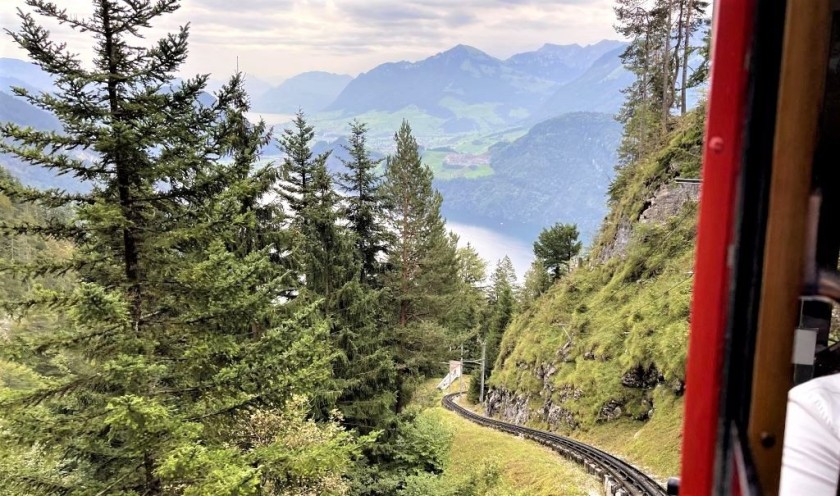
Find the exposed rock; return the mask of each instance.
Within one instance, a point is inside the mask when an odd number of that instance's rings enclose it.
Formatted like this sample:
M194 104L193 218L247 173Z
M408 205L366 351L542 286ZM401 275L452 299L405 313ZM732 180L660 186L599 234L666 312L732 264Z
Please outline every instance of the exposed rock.
M598 263L604 263L614 257L622 257L625 255L626 249L631 237L632 231L630 224L626 220L622 220L618 226L615 234L611 242L610 242L602 249L598 255Z
M595 360L596 357L595 356L594 352L590 351L587 351L583 356L584 359L587 360Z
M648 421L653 414L654 410L653 401L648 398L644 398L641 402L642 407L640 413L633 416L634 420L641 421Z
M583 393L581 389L572 387L571 385L565 384L560 390L558 394L558 398L560 402L564 402L571 399L574 400L581 398Z
M669 385L670 389L674 392L675 395L680 396L684 395L685 389L685 382L680 379L675 379L670 381Z
M488 394L485 405L486 412L490 416L498 417L505 421L521 425L525 424L529 420L530 414L527 397L524 395L517 395L505 389L491 389Z
M653 365L646 369L641 366L638 366L629 371L622 376L621 382L623 386L631 388L646 389L652 389L658 385L664 378L659 373L655 366Z
M5 340L10 338L10 336L12 325L12 321L5 317L0 317L0 339Z
M544 382L548 381L552 375L553 375L558 371L555 365L551 363L544 363L535 367L535 371L534 372L537 378L541 379Z
M557 350L556 355L557 361L565 363L572 362L575 360L570 356L573 346L573 342L570 338L562 347Z
M543 420L552 427L561 426L571 429L576 429L579 424L576 420L573 413L566 409L556 405L553 405L550 400L544 404L543 411Z
M616 400L611 399L603 406L599 412L597 419L603 421L612 421L617 419L621 417L623 413L622 404Z
M648 206L642 213L640 217L640 222L645 223L664 223L670 218L678 214L685 204L689 202L695 202L699 200L700 183L680 183L674 182L662 186L648 202Z
M673 216L677 215L686 203L699 201L700 183L671 182L660 187L648 201L640 216L640 223L663 223ZM613 237L598 253L597 262L604 263L613 257L623 257L630 241L633 229L629 221L623 218L619 224Z

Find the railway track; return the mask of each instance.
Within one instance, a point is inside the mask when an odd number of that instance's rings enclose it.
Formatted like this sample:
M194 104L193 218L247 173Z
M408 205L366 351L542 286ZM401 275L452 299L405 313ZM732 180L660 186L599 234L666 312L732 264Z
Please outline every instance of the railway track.
M603 478L605 491L609 496L664 496L666 492L661 486L648 476L628 463L603 451L583 443L558 435L505 422L479 415L458 405L453 399L461 393L455 393L444 396L441 404L447 409L478 424L532 440L548 447L569 459L585 466L588 471Z

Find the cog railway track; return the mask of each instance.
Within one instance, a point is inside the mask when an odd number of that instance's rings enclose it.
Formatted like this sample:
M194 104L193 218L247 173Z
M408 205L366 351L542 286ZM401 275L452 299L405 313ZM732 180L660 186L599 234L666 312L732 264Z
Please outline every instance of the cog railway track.
M454 400L460 393L445 395L442 401L443 407L477 424L532 440L550 448L563 456L584 466L589 472L603 477L605 492L612 496L663 496L667 493L657 482L630 464L601 450L575 440L548 432L529 428L505 422L479 415L457 404Z

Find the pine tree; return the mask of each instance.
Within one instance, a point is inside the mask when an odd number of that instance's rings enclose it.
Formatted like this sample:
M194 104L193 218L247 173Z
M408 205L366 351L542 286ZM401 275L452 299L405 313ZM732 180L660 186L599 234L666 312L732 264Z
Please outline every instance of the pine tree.
M338 210L339 198L333 187L332 178L327 170L325 161L319 160L314 165L312 176L312 188L311 201L300 214L304 239L304 251L307 258L306 279L307 288L314 293L326 299L328 308L332 308L332 301L337 290L353 277L354 269L353 257L350 252L350 241L345 228L338 225Z
M374 272L366 272L363 280L359 277L365 262L360 249L372 250L374 258L368 269L376 269L376 246L382 246L380 220L375 218L376 210L381 208L376 190L378 186L364 144L364 125L358 123L353 127L358 133L350 142L358 145L350 154L358 159L351 167L359 166L352 178L363 192L361 203L351 197L349 208L342 208L340 195L333 189L333 180L326 166L326 154L314 158L309 146L315 131L299 112L292 129L285 132L282 145L287 154L283 167L285 177L290 183L285 194L294 218L292 224L300 267L296 271L304 276L305 288L301 300L317 302L321 315L329 324L331 345L335 353L332 363L332 378L324 384L321 395L317 399L319 416L327 420L331 408L336 407L341 411L343 424L364 434L389 426L396 412L396 370L384 324L382 291L372 286ZM340 215L343 211L348 216L349 228L344 226ZM360 231L366 238L359 238Z
M540 260L545 268L552 273L552 282L556 281L568 272L571 260L578 255L582 247L582 243L578 239L579 233L575 224L566 224L558 223L553 226L542 230L533 246L536 258Z
M479 255L471 244L466 245L457 249L459 288L457 296L452 299L457 306L452 312L452 316L447 322L448 326L461 342L470 337L474 337L476 333L486 301L485 287L487 264ZM466 346L470 354L480 353L480 345L476 340Z
M634 162L655 146L661 130L660 121L662 102L657 97L662 86L656 83L659 80L656 61L660 57L659 52L662 20L657 11L648 7L648 2L641 0L617 0L614 9L617 21L615 28L618 33L631 40L620 57L625 67L637 76L632 85L624 90L625 102L616 118L624 125L624 136L619 149L619 164L624 165Z
M381 190L381 178L377 175L376 170L382 160L372 160L366 144L367 136L367 125L355 120L351 125L351 134L349 138L349 145L345 147L350 156L350 160L342 161L349 172L338 174L338 184L348 196L345 215L355 236L356 252L361 264L359 275L360 281L370 285L375 285L375 279L381 271L379 256L385 252L388 244L388 232L384 222L384 206Z
M538 298L551 286L552 280L543 262L539 259L535 259L524 276L524 281L522 291L520 304L523 306L528 306Z
M293 225L299 229L305 218L303 213L314 203L315 177L318 168L326 163L329 153L313 156L311 145L315 135L314 127L307 122L302 109L296 115L291 128L283 130L283 135L278 138L278 145L285 156L281 167L284 184L281 190L281 196L288 206L292 217Z
M72 241L74 254L66 261L43 260L16 269L34 274L71 269L78 282L69 293L60 289L38 293L19 308L48 305L67 316L70 322L34 343L21 343L8 347L35 348L64 356L69 366L65 374L2 405L10 421L4 424L3 441L42 446L57 458L56 472L34 474L22 466L10 483L35 493L178 494L188 488L196 494L252 491L289 467L276 457L281 445L255 450L240 445L237 431L255 409L282 409L294 393L310 393L327 378L326 327L304 306L292 313L280 302L292 283L275 259L288 250L281 237L268 233L282 221L276 209L261 202L274 183L273 171L253 167L261 146L267 141L264 125L246 123L247 101L239 75L219 92L213 105L201 104L206 75L177 84L173 75L187 58L187 27L147 48L138 45L154 19L177 10L179 1L96 0L91 18L78 18L44 0L27 0L34 12L94 36L94 66L88 67L48 35L31 14L20 12L22 27L10 36L42 69L56 77L56 94L35 94L21 88L16 94L55 114L63 124L63 133L42 132L9 124L0 125L0 150L60 174L71 174L90 186L86 194L33 190L4 179L0 188L11 198L75 212L68 222L58 216L41 223L14 222L3 226L4 232Z
M362 433L368 433L376 429L387 428L393 421L397 406L397 368L394 357L393 342L389 335L389 327L382 310L386 303L382 290L373 289L354 278L341 289L334 318L336 331L334 338L335 346L340 353L334 364L334 375L341 390L336 402L345 420L345 425Z
M440 318L442 307L446 306L450 295L456 289L457 273L456 240L447 234L444 221L440 213L442 197L432 186L432 171L422 164L417 143L411 132L410 126L404 121L396 137L396 154L387 160L386 179L383 189L388 207L387 216L390 226L395 230L395 238L388 258L391 269L391 287L397 302L397 321L401 327L416 321Z
M631 86L625 89L625 102L618 115L618 120L624 124L624 135L619 151L620 166L633 163L654 149L672 127L672 110L677 106L683 116L687 110L687 90L700 83L693 73L705 71L702 64L696 68L689 67L689 57L698 48L691 45L692 36L707 23L705 13L708 3L703 0L658 0L652 4L641 0L617 0L614 9L617 18L616 31L631 41L620 57L625 67L636 75L636 79Z
M457 238L447 234L440 212L442 197L432 186L432 171L422 164L417 143L408 124L405 120L395 137L396 153L388 158L383 191L387 206L386 217L395 236L388 257L389 271L386 278L386 289L394 303L392 347L399 376L397 409L402 409L408 402L420 376L436 372L438 362L443 359L450 334L443 326L452 315L454 298L458 289Z
M487 366L487 375L489 376L498 361L500 347L503 335L507 327L514 317L516 310L515 298L516 290L516 275L511 260L506 255L497 265L491 277L491 290L489 296L488 310L484 334L487 344L486 360Z

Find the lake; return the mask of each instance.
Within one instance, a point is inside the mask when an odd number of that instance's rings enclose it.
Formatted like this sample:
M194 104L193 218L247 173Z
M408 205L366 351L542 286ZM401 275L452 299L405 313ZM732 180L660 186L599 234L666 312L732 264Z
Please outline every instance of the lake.
M460 237L459 245L463 246L469 243L474 247L481 257L488 262L488 277L492 274L497 262L506 255L511 259L517 274L520 283L522 283L525 274L534 258L532 245L526 243L517 239L494 231L488 228L448 221L446 226Z

